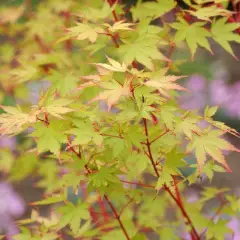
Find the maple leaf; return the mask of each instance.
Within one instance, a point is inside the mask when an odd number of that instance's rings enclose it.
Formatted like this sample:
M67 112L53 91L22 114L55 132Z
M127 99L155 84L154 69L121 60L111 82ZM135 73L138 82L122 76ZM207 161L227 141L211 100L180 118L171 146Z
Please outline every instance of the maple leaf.
M210 155L214 160L221 164L225 167L227 171L231 172L231 171L228 165L222 152L223 150L236 151L240 152L240 150L235 147L231 144L225 140L220 137L225 133L219 130L212 130L208 128L204 130L204 132L200 135L194 135L191 142L188 144L187 148L187 152L189 152L195 149L195 154L198 162L198 166L201 173L204 164L206 161L206 154Z
M14 135L18 133L23 129L24 125L25 125L36 122L37 119L36 118L40 111L36 110L34 110L27 114L28 113L23 113L21 109L17 107L5 106L0 105L0 108L4 110L6 113L1 114L0 117L0 129L1 135L7 134L10 135Z
M5 9L3 9L0 13L0 24L10 23L14 23L21 17L25 10L25 5L21 5L20 7L9 7Z
M62 133L62 124L56 121L52 121L50 125L48 126L43 125L45 124L39 123L35 124L35 127L34 125L35 131L29 135L37 138L37 147L38 153L41 153L48 150L57 155L60 153L61 144L67 142L65 134Z
M103 137L97 132L96 132L91 123L92 122L87 122L79 120L76 120L73 122L76 127L72 129L70 129L67 133L76 135L75 136L75 138L72 143L74 145L85 145L89 144L89 142L93 141L97 146L101 146L101 145L103 141Z
M108 60L111 65L100 63L96 63L95 65L99 66L111 71L118 72L125 72L127 71L127 67L125 63L120 64L120 63L112 59L107 56L106 56Z
M51 115L57 118L63 119L62 115L65 114L69 113L74 111L74 110L66 106L70 104L75 100L66 99L62 98L49 103L44 106L40 107L41 112L50 114ZM34 107L36 107L35 105Z
M168 75L170 76L165 76L159 77L157 76L145 82L144 85L156 88L162 95L168 98L170 98L170 96L168 92L170 90L181 90L188 91L188 90L174 82L182 78L187 76L180 76Z
M163 29L159 27L150 25L150 20L142 20L137 26L136 31L128 32L128 35L122 38L120 37L121 41L125 44L121 44L118 51L124 62L128 65L132 63L135 60L152 70L154 68L153 64L153 60L171 61L161 53L158 48L161 45L166 45L166 42L161 36Z
M107 23L103 24L105 26L109 29L107 30L113 33L120 31L129 30L134 30L131 28L129 28L135 24L131 23L125 23L125 20L123 20L115 22L111 27L111 25Z
M134 21L136 21L140 19L150 18L154 19L160 17L175 7L176 3L174 0L157 0L157 2L147 2L143 3L139 2L138 3L134 8L133 6L131 10L133 17Z
M14 81L16 81L18 83L22 83L28 81L32 79L36 76L38 72L37 68L33 65L31 64L27 64L23 62L21 62L21 67L19 68L17 68L11 71L10 74Z
M123 56L123 61L127 64L128 64L132 63L135 59L140 63L144 65L148 68L152 70L153 68L153 64L152 60L160 60L169 61L169 59L164 56L158 49L158 44L159 40L155 38L142 34L136 39L132 42L133 41L125 41L122 39L125 43L126 44L121 45L119 49L119 53Z
M76 15L82 18L87 19L91 21L97 22L98 20L107 18L111 13L112 15L112 11L116 8L117 4L113 4L110 8L110 4L109 6L108 2L104 2L101 8L95 8L88 6L81 9L81 13L77 14Z
M61 218L56 227L57 230L59 230L65 227L65 226L69 225L71 229L74 234L77 234L81 224L82 220L87 220L90 218L90 214L88 210L88 205L85 203L83 203L79 200L76 206L74 204L70 203L68 203L64 206L59 207L57 210L57 212L63 214Z
M200 120L196 119L195 119L188 117L185 118L180 120L176 125L175 131L178 132L182 132L190 139L192 139L192 135L195 134L199 134L201 133L201 129L202 128L198 127L197 122Z
M105 100L107 103L107 110L110 111L111 107L118 102L121 96L128 96L131 94L129 82L127 80L123 86L118 83L119 82L113 81L111 82L109 82L101 83L101 88L106 89L102 92L96 97L89 102L89 103L101 100Z
M175 42L180 42L184 40L186 40L187 45L190 49L192 57L193 58L196 52L198 45L206 49L210 52L212 52L208 41L207 38L211 36L210 32L209 32L204 28L205 22L197 22L190 24L185 21L186 20L181 20L181 22L179 22L171 24L171 28L172 27L177 30L174 39Z
M66 72L66 74L62 74L62 73L56 71L52 71L52 75L48 78L48 80L53 82L53 86L52 87L56 89L61 96L68 94L72 90L75 88L76 88L78 79L71 74L72 73Z
M197 18L202 20L211 21L210 18L211 17L221 16L230 17L232 15L231 11L225 10L227 9L220 8L215 5L214 5L207 7L203 7L197 10L198 11L186 10L186 11L192 14L192 15L197 17Z
M115 169L117 168L109 167L101 167L96 173L92 174L89 175L89 183L94 186L94 187L99 188L102 186L106 186L111 183L120 183L120 181L118 177L116 176L116 172L119 171Z
M87 39L91 42L93 43L96 42L97 38L99 33L104 33L104 30L100 27L91 26L90 24L77 23L76 22L77 26L69 28L67 28L67 31L69 31L71 36L71 37L75 37L76 39L81 40Z
M229 53L234 57L237 58L234 54L231 47L229 43L230 41L234 41L238 43L240 43L240 36L232 31L236 30L240 27L240 23L227 23L227 18L219 18L219 19L213 22L212 24L211 31L213 39L219 44Z

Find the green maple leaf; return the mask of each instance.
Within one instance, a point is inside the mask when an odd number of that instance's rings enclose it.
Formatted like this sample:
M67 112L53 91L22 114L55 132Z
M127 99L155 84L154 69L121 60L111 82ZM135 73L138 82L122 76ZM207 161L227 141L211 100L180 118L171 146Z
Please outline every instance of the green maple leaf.
M207 37L211 37L211 34L204 28L205 22L197 22L190 24L185 21L186 20L181 20L181 22L179 22L171 24L172 27L177 30L176 35L175 33L174 41L177 43L186 40L186 42L191 52L192 58L193 58L196 52L198 46L200 46L206 49L211 52L212 52Z
M219 130L211 130L210 128L206 128L202 135L194 135L192 141L188 144L187 149L187 151L191 151L195 149L195 154L198 162L199 170L202 171L203 166L206 161L206 154L208 154L216 161L223 165L226 169L227 170L231 172L231 171L228 165L222 152L222 150L238 151L240 151L231 144L225 140L220 137L223 135L223 132Z
M174 0L157 0L157 2L151 2L139 3L134 7L131 8L131 13L132 11L134 21L149 18L155 19L160 17L171 10L175 7L176 3Z
M96 145L101 146L103 142L103 137L96 131L94 129L91 123L91 122L86 121L82 120L74 120L73 122L76 127L77 128L73 128L68 131L67 132L67 133L75 135L75 139L73 141L73 145L85 145L91 142L91 141L95 143Z
M148 21L143 21L137 26L136 32L132 32L127 35L127 37L120 37L124 44L121 45L118 51L120 56L122 57L124 62L129 65L135 60L152 70L153 68L153 60L157 60L170 61L159 51L158 46L161 45L165 45L165 42L160 36L162 29L158 27L154 26L150 26Z
M177 122L175 130L177 134L179 131L180 133L182 132L190 139L192 139L192 135L198 133L196 134L200 134L202 131L201 129L197 124L199 120L194 118L186 117L187 118L181 119Z
M111 183L120 183L120 181L116 175L116 174L118 171L119 170L114 167L101 167L97 172L90 175L89 176L89 183L96 188L100 188L102 186L106 186L110 184Z
M67 29L68 32L69 30L69 36L72 37L76 38L78 40L82 40L87 39L92 43L96 42L99 33L104 33L104 32L103 28L95 26L96 25L85 24L81 23L77 23L76 22L77 26L73 27ZM59 40L58 42L60 42Z
M149 164L149 158L148 160L147 156L139 154L131 154L126 160L126 164L129 170L129 172L128 173L130 178L133 179L137 177L135 176L139 176L144 173L144 172L147 168Z
M114 81L110 82L106 82L99 84L104 90L103 92L99 92L101 93L89 102L93 102L101 100L105 100L107 103L107 109L109 112L111 108L114 104L118 103L122 95L123 96L130 96L131 92L130 91L130 87L129 82L125 82L124 86L120 85L117 81Z
M213 5L212 6L199 8L197 11L187 10L186 11L192 14L192 15L197 17L197 18L202 20L211 21L210 19L211 17L222 16L226 16L230 17L232 14L232 12L222 8L217 7L219 6Z
M32 80L34 80L36 78L38 71L37 67L32 64L28 64L24 62L21 62L21 67L15 69L10 72L11 75L13 79L14 80L18 83L21 83L26 82Z
M181 175L181 173L179 169L185 166L186 166L186 162L184 160L184 153L178 152L179 151L175 148L174 148L168 153L167 153L165 157L166 161L165 160L164 166L172 170L170 171L177 173L175 174Z
M28 228L23 227L19 228L21 229L21 233L18 234L13 236L15 240L34 240L34 239L31 234L30 230L26 229Z
M165 104L161 106L160 111L160 115L159 113L160 118L166 126L169 129L173 129L176 122L176 115L177 107L167 104Z
M36 168L38 164L38 160L37 156L33 153L26 153L22 155L17 159L16 160L11 170L10 176L10 180L15 181L20 181L30 175ZM21 171L18 170L21 169Z
M66 136L62 131L63 131L63 123L58 121L52 121L52 123L48 126L43 125L45 124L39 123L34 126L35 130L30 136L37 137L37 149L39 153L41 153L48 150L57 155L60 153L61 144L66 142L67 141Z
M42 106L41 111L46 112L53 116L57 118L63 119L63 114L65 114L75 111L67 106L75 101L74 100L61 98L59 99L57 99L52 102L50 102L43 107Z
M206 235L208 239L212 239L214 238L218 240L224 240L227 233L231 233L232 231L227 225L228 221L226 220L218 220L218 222L217 223L211 222L209 227L208 225L208 230L206 234Z
M66 198L64 195L54 195L52 196L51 196L39 201L32 202L30 205L46 205L58 203L62 202L67 199Z
M62 96L64 96L69 93L71 93L69 92L77 87L77 85L78 79L70 73L66 71L66 75L64 70L64 74L61 73L63 72L56 71L52 71L52 73L48 79L49 81L53 82L52 88L56 89L58 93Z
M202 192L202 196L200 200L201 203L206 202L214 198L219 194L229 191L229 189L227 188L221 188L219 189L211 187L205 187L203 191Z
M65 174L64 174L60 182L60 185L66 187L72 187L75 189L73 190L78 190L79 184L81 180L84 180L84 176L82 175L78 175L77 173L73 172Z
M163 166L162 171L159 178L158 179L155 189L158 191L164 186L162 185L165 185L169 187L170 188L172 187L173 177L172 179L172 174L174 174L174 172L171 168L165 167L164 168Z
M229 53L236 58L236 57L233 52L229 42L234 41L238 43L240 43L240 38L239 34L232 32L240 27L240 23L227 23L227 18L219 18L219 19L213 22L212 24L211 31L213 39L219 44Z
M74 204L70 203L66 204L66 205L61 207L57 209L57 212L62 214L62 216L56 227L57 231L58 231L68 225L69 225L73 233L73 234L77 234L79 229L80 229L81 221L83 220L87 220L90 218L90 214L88 210L88 204L84 203L79 200L76 206Z
M107 18L111 13L112 15L112 11L116 8L116 4L114 4L110 7L111 6L107 3L109 2L104 2L102 5L102 1L99 8L89 6L89 4L93 4L89 2L88 6L87 7L85 6L81 9L81 13L76 15L85 19L88 19L92 21L97 22L98 20Z

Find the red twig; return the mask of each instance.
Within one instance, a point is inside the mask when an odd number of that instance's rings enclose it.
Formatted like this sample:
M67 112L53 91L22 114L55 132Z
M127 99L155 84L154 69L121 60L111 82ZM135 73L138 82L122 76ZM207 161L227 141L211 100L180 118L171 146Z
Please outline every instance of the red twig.
M130 240L130 238L120 218L120 216L117 212L115 208L111 202L105 194L104 196L105 200L107 201L112 211L120 226L127 240Z
M163 133L158 136L151 141L150 140L150 144L151 144L166 134L171 130L167 129L166 129Z
M121 228L127 240L130 240L130 238L120 218L120 217L117 212L115 208L111 202L105 194L104 196L105 200L106 200L110 207ZM76 152L74 148L70 146L69 150L70 148L79 158L80 160L82 155L77 152ZM86 163L85 165L85 169L87 170L88 174L91 174L91 170L88 167Z
M109 221L109 216L107 210L103 201L101 197L99 196L98 200L98 204L101 210L103 216L104 222L104 223L108 223Z
M156 189L155 188L154 186L143 183L137 182L132 182L124 180L120 180L121 182L129 184L136 185L144 187Z
M190 233L192 240L200 240L200 238L195 228L182 203L178 198L176 198L168 187L167 185L163 185L164 188L175 202L179 208L183 216L186 220L186 224L190 226L191 226L191 231ZM149 137L148 134L147 120L145 119L143 119L144 123L144 126L147 144L149 158L151 162L158 179L160 176L153 158L151 150L150 143L148 137ZM177 188L177 185L175 185L175 188ZM178 189L177 190L177 191L180 196Z
M144 126L146 138L146 144L148 151L148 155L153 167L155 172L158 178L159 176L160 178L160 176L157 169L156 164L154 162L152 154L150 147L149 137L148 133L147 120L145 119L143 119L144 123Z
M41 49L42 52L45 53L49 53L50 51L50 49L43 41L38 35L35 35L34 39Z
M214 216L211 217L210 222L214 221L215 219L220 213L225 205L226 205L227 201L222 199L221 196L218 195L221 203L220 204L219 208L218 209L214 215ZM202 238L205 234L207 232L208 228L207 228L200 234L200 238Z
M112 13L115 21L118 21L118 16L117 18L116 11L114 10L112 10ZM113 0L107 0L111 8L113 6L114 2L111 1Z

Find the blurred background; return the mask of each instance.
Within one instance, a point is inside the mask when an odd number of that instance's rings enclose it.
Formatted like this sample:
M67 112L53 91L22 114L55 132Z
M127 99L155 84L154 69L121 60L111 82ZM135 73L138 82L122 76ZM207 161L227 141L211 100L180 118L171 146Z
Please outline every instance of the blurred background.
M214 54L213 56L199 48L194 61L189 60L189 52L184 48L173 53L172 58L185 62L178 69L181 74L190 76L181 83L191 91L188 93L181 93L179 101L182 107L192 110L197 108L201 113L207 105L211 106L218 105L219 109L215 117L215 119L223 122L240 132L240 63L220 47L213 42L211 44ZM1 172L0 187L0 229L6 229L11 234L17 232L14 221L20 217L26 216L30 214L30 210L27 206L29 202L39 200L42 196L41 189L33 187L33 182L31 178L11 184L5 181L5 173L11 168L12 160L10 152L16 151L17 146L23 139L21 137L8 137L2 136L0 139L0 162ZM213 179L212 184L218 187L228 187L232 189L240 196L240 178L239 169L240 171L239 153L226 153L228 162L233 172L232 174L226 173L217 173ZM13 55L13 49L11 46L15 42L9 42L1 31L0 33L0 64ZM5 91L4 88L0 87L0 104L5 105L16 105L16 99L10 93ZM17 6L24 2L23 0L0 0L0 18L1 16L1 8L8 6ZM31 97L33 100L38 98L39 85L31 85ZM240 148L240 140L232 136L225 137L237 147ZM234 53L240 59L240 44L233 44ZM192 189L198 189L199 186L210 184L203 179L198 185L194 185ZM36 8L41 0L31 0L32 9ZM124 3L128 5L136 3L130 0L125 0ZM232 224L236 228L240 227L235 219ZM171 19L171 13L163 17L166 19ZM240 239L240 232L238 236L236 229L235 239ZM180 7L185 7L181 0L179 2ZM233 10L233 6L230 4L228 9ZM189 195L189 198L195 195Z

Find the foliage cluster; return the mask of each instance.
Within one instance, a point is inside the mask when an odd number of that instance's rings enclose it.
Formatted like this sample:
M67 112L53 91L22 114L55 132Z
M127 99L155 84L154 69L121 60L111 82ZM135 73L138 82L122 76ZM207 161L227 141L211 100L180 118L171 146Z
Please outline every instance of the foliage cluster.
M4 42L1 46L0 82L2 91L15 99L17 106L8 106L3 95L2 112L0 116L0 131L2 135L18 136L21 141L15 153L5 150L1 152L1 169L9 181L20 181L30 176L34 177L37 187L44 189L44 199L31 203L34 207L30 218L17 221L22 231L13 238L19 240L45 240L64 239L71 235L74 239L133 240L153 239L154 235L161 239L186 239L182 233L188 233L188 239L225 239L226 234L232 234L227 225L229 217L237 215L240 210L239 199L228 189L202 188L200 202L187 202L184 196L184 191L204 174L211 180L215 172L231 171L224 157L224 151L240 151L222 137L225 133L240 137L235 130L212 118L217 111L217 107L206 107L203 117L196 111L186 111L180 107L177 101L180 91L188 91L177 82L184 77L179 71L179 67L184 61L173 60L172 56L174 51L184 51L184 46L188 46L190 56L186 61L193 61L198 48L203 48L213 54L209 40L214 41L236 58L231 47L231 41L240 42L239 31L240 24L235 21L234 13L226 9L228 0L184 0L190 10L181 9L175 0L160 0L149 2L139 1L129 9L119 1L87 0L78 1L70 0L44 0L35 7L31 6L31 1L26 0L20 7L2 7L0 14L0 33L5 36ZM43 217L35 206L47 205L54 206L49 216ZM38 100L31 98L30 91L38 82L41 88ZM70 187L78 197L79 189L83 192L76 202L71 202L68 195ZM216 209L210 209L208 202L218 197L220 206ZM193 153L196 157L196 164L189 165L185 159ZM185 177L182 172L183 168L192 168L194 173ZM47 89L43 88L44 82L48 83ZM170 21L166 14L171 15Z

